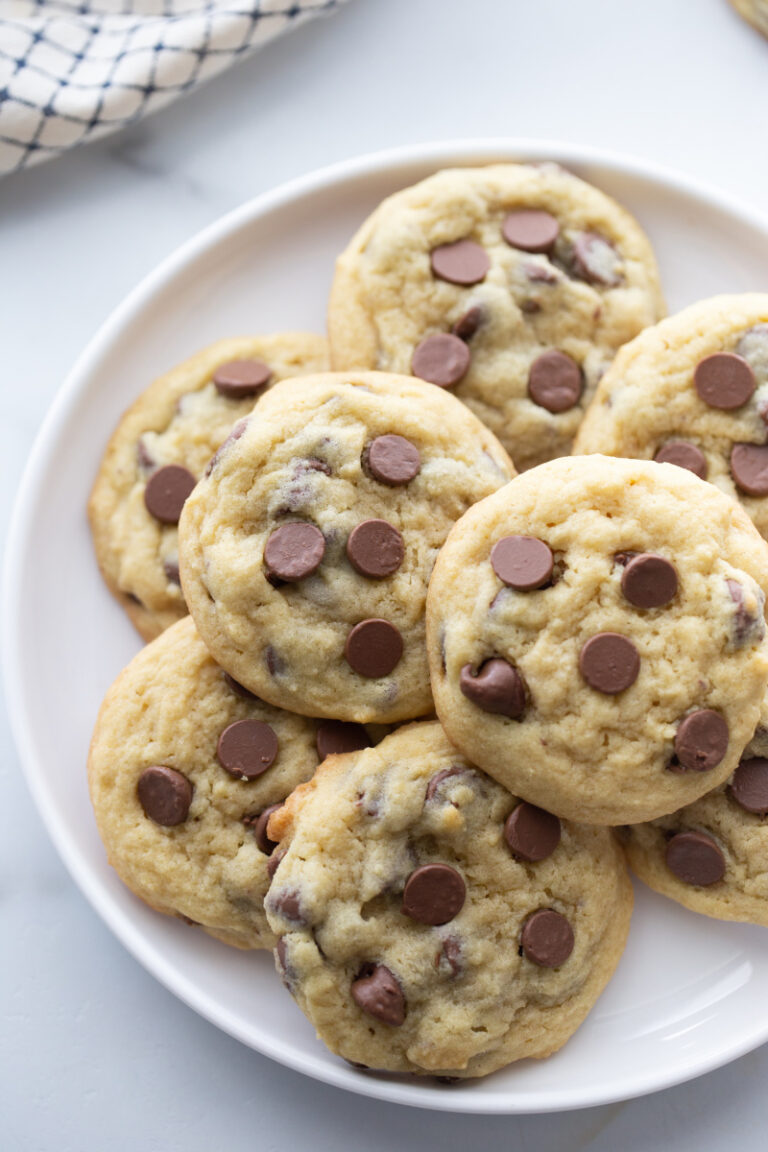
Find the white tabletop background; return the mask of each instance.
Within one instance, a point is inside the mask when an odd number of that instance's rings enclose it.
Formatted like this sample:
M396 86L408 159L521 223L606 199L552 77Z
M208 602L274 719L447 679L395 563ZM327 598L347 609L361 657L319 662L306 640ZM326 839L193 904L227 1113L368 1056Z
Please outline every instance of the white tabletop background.
M61 381L90 336L136 282L181 242L239 203L295 175L362 152L438 138L517 135L599 146L654 160L720 186L759 208L768 209L767 135L768 45L719 0L353 0L331 19L313 22L154 117L123 133L0 183L0 325L3 364L0 391L0 535L5 533L14 495L33 437ZM112 936L71 881L48 839L25 786L4 712L0 727L0 1142L3 1152L182 1152L371 1149L505 1147L542 1152L679 1150L764 1149L768 1046L690 1084L625 1104L550 1116L473 1118L419 1111L367 1100L310 1081L241 1046L195 1015L150 977Z

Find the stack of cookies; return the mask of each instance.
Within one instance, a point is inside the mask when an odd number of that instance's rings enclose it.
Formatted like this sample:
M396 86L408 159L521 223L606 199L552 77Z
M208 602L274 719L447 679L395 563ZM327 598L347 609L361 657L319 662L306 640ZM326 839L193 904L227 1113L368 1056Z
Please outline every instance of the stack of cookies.
M108 691L88 758L91 796L109 859L127 885L147 903L239 948L273 948L281 979L332 1051L363 1068L453 1078L479 1077L520 1058L549 1056L572 1035L611 978L626 942L633 901L626 861L651 886L708 915L768 923L768 705L768 654L763 611L768 585L768 447L768 297L719 298L667 320L651 247L633 217L604 195L554 164L445 171L384 201L339 257L329 309L329 340L301 333L221 341L154 382L123 418L108 448L89 503L96 553L107 583L148 643Z

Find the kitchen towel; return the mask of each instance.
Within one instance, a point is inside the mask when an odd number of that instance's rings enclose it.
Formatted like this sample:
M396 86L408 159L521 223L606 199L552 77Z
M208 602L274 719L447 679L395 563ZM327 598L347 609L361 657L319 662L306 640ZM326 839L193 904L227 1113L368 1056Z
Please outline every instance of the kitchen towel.
M80 143L113 132L162 107L272 39L312 17L336 9L343 0L171 0L0 0L0 175L53 156Z

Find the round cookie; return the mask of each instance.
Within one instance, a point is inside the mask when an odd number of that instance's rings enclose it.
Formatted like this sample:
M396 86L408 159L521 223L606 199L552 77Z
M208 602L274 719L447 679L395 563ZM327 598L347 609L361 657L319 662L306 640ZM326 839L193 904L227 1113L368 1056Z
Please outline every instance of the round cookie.
M574 452L663 460L685 467L740 501L765 539L768 535L768 293L714 297L697 303L642 333L622 349L602 380L574 444Z
M242 948L266 948L275 944L263 912L272 844L266 837L266 810L283 801L296 785L310 778L318 762L316 723L274 708L253 697L227 676L208 654L188 616L141 650L117 679L104 700L93 735L88 764L90 792L99 831L111 863L124 883L140 898L160 912L193 921L224 942Z
M353 721L389 723L432 712L424 637L426 588L435 558L452 524L472 504L507 482L515 473L500 444L457 399L415 379L376 373L339 373L301 379L277 386L258 404L251 420L240 424L186 504L180 526L181 575L186 599L200 633L216 660L248 688L273 704L310 715Z
M322 1039L336 1053L354 1063L381 1070L464 1077L479 1077L522 1057L545 1057L558 1049L582 1022L612 975L625 944L632 906L632 891L620 850L609 830L568 824L516 799L458 754L436 722L410 725L385 738L374 750L327 759L310 784L300 787L270 821L269 835L280 839L279 863L264 906L278 941L275 960L286 984Z
M768 926L768 710L768 701L761 710L759 726L729 781L677 812L649 823L622 828L622 838L631 868L650 887L690 909L718 919L750 922Z
M436 710L454 744L513 792L566 818L619 825L653 819L694 800L729 777L754 729L768 674L763 607L768 578L768 549L739 505L688 472L668 464L590 456L553 461L523 475L469 511L454 527L436 563L428 596L428 652Z
M251 411L258 396L278 380L327 368L327 344L322 337L306 333L287 333L278 335L223 340L203 350L152 383L123 416L108 445L90 497L88 511L97 559L105 581L145 640L149 640L187 613L178 575L177 521L182 502L235 422Z
M362 226L338 260L329 307L329 336L333 368L365 367L417 375L452 390L497 436L520 470L567 453L594 388L618 347L665 313L653 251L636 221L608 196L556 165L547 165L504 164L443 171L386 199Z

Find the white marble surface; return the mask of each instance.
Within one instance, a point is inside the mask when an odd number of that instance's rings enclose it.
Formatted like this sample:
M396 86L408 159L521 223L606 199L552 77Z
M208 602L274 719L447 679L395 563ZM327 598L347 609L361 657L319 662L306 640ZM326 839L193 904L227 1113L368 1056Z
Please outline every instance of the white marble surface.
M4 361L0 401L0 534L5 532L15 489L35 432L62 378L95 329L132 286L174 247L225 211L281 181L333 160L405 142L473 135L526 135L601 146L653 159L719 185L758 207L768 207L768 153L765 148L765 95L768 84L768 45L736 18L723 0L646 0L620 4L599 0L477 0L461 6L448 0L354 0L336 16L306 27L130 131L0 183L1 326ZM0 727L0 1145L4 1151L208 1152L212 1149L345 1148L439 1147L452 1152L472 1142L530 1149L640 1152L657 1146L713 1152L733 1143L747 1151L764 1147L764 1084L768 1074L768 1047L693 1083L645 1099L583 1112L540 1117L472 1118L421 1112L365 1101L305 1079L244 1048L200 1019L150 978L113 938L74 886L51 846L28 795L3 712Z

